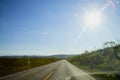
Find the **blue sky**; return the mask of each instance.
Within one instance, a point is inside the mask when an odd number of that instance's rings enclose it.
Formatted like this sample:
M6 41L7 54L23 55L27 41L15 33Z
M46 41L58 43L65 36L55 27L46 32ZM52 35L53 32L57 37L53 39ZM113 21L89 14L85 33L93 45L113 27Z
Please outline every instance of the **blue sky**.
M106 0L0 0L0 55L44 55L65 54L78 54L84 52L84 50L95 50L95 46L97 49L102 48L103 43L107 41L116 41L116 38L120 40L120 21L119 23L120 15L120 1L118 0L113 0L114 6L115 4L115 8L114 10L112 5L109 5L101 12L104 17L102 21L101 25L100 25L96 27L88 27L86 30L82 31L84 27L83 17L85 11L89 12L92 8L96 8L98 11L108 3L108 1ZM77 37L80 36L79 38Z

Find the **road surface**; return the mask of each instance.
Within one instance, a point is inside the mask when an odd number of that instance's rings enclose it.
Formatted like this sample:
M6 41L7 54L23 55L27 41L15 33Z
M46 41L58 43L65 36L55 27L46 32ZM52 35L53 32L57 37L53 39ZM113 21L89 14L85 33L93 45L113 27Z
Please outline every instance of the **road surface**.
M1 80L95 80L94 78L90 76L86 73L76 67L67 61L65 60L61 60L56 62L40 67L34 68L27 70L17 73L1 78L0 79Z

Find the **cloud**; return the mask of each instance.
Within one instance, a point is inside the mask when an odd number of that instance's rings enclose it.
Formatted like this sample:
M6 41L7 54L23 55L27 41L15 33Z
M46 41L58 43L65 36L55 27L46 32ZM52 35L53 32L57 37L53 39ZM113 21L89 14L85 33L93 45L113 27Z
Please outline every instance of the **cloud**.
M40 34L44 36L48 35L48 32L43 32Z

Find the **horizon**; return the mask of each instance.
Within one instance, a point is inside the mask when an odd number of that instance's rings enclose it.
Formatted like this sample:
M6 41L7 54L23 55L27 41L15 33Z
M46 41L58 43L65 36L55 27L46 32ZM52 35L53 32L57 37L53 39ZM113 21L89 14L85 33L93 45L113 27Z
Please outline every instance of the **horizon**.
M68 55L68 56L71 55L81 55L79 54L51 54L49 55L0 55L0 57L15 57L19 56L17 57L21 56L19 57L26 56L35 56L38 57L36 56L40 57L38 56L43 57L55 56Z
M47 55L58 55L62 53L65 54L82 54L85 50L92 51L103 48L103 44L108 41L112 41L117 42L117 40L120 40L120 26L119 28L120 22L119 23L120 13L120 0L86 0L88 1L82 0L51 0L53 1L45 0L46 1L40 0L0 0L0 11L1 9L0 16L0 56L24 55Z

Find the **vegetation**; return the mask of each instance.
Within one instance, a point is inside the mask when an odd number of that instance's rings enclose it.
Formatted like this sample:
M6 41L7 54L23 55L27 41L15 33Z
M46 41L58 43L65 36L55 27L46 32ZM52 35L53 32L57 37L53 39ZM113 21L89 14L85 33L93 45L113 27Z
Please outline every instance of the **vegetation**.
M102 49L95 51L91 52L85 51L86 52L82 54L77 56L71 57L68 59L69 61L80 68L82 68L88 71L94 72L95 71L117 71L115 72L120 71L120 45L114 46L112 46L116 43L112 42L108 42L104 44L106 45L111 44L111 46L106 47L103 49Z
M56 58L37 58L25 57L21 57L19 58L0 58L0 77L2 77L13 73L25 70L31 68L35 67L40 66L54 62L60 59Z
M120 80L120 74L94 74L93 77L94 77L98 80Z
M120 45L116 44L115 43L111 41L112 42L107 42L103 45L104 47L104 49L100 49L95 51L90 52L86 50L85 51L83 54L71 57L68 58L68 62L69 61L73 64L80 68L81 69L91 72L91 73L94 72L98 73L99 74L93 74L93 76L94 76L99 80L120 80ZM106 72L104 73L100 73L97 72Z

